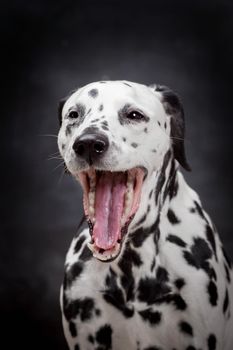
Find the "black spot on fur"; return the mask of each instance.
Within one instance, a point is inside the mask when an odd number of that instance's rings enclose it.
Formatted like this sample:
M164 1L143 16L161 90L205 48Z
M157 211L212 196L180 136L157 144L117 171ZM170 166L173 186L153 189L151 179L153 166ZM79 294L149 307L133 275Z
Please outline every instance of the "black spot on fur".
M179 324L179 328L181 332L190 336L193 336L193 330L191 326L188 322L182 321Z
M135 225L135 227L137 227L143 223L144 223L144 222L147 218L147 213L145 213L141 218Z
M76 344L74 348L74 350L80 350L80 348L78 344Z
M105 130L109 130L108 125L108 123L105 119L101 124L102 128Z
M94 339L93 335L89 334L87 340L88 338L88 341L92 344L94 344Z
M92 252L90 250L87 246L85 246L82 251L82 252L79 257L79 260L82 261L86 262L86 261L90 260L93 256Z
M134 289L135 285L133 273L132 269L134 265L138 267L142 265L142 261L140 255L135 251L127 244L126 246L122 257L118 264L123 273L121 277L121 284L125 291L126 299L127 301L132 300L134 300Z
M101 125L102 129L106 131L109 131L109 128L106 126L102 124Z
M214 334L210 334L207 341L208 345L208 350L216 350L216 345L217 341L215 336Z
M223 313L225 314L228 308L229 304L229 296L227 288L226 290L223 304Z
M90 298L77 299L72 301L68 301L65 297L63 300L64 314L67 320L68 321L77 317L78 316L80 317L81 321L85 322L91 319L93 315L94 307L94 300Z
M148 133L148 129L146 128L144 128L144 132L147 133Z
M187 306L186 302L185 301L182 297L181 295L177 294L169 294L163 297L159 300L159 303L162 303L173 304L177 310L183 311L186 310Z
M158 217L154 224L149 227L145 228L140 227L131 234L132 242L135 247L140 247L143 243L149 236L149 235L154 234L158 231L157 230L159 222L159 218Z
M216 245L213 231L209 225L207 223L206 228L206 236L212 248L215 255L216 261L218 261L217 256L216 249Z
M153 190L151 190L149 195L149 199L151 199L153 192Z
M131 145L133 148L137 148L138 146L138 144L136 143L131 143Z
M146 321L147 321L152 325L158 325L160 323L161 319L161 312L157 311L152 311L152 309L150 308L138 312L142 318Z
M183 278L179 278L175 280L175 285L179 290L183 288L185 284L185 280Z
M64 282L63 284L64 290L70 287L76 278L82 273L83 269L83 264L79 261L77 262L76 262L68 268L67 269L65 273Z
M209 300L212 305L215 306L217 305L218 297L218 293L216 284L212 281L210 281L208 285L207 289L209 296Z
M210 268L208 260L212 258L212 252L207 243L204 239L200 238L194 238L194 243L191 247L191 251L184 251L183 253L184 257L188 263L188 264L197 268L198 269L203 269L210 277Z
M159 227L157 227L153 235L154 245L155 243L156 256L159 252L159 246L158 244L160 236L160 232ZM159 220L158 221L159 223Z
M198 214L199 214L200 217L206 221L206 217L205 216L202 208L200 204L196 201L194 201L194 204Z
M179 246L184 248L185 246L186 248L186 243L179 237L175 235L171 234L169 234L166 239L168 241Z
M103 105L102 103L99 107L99 109L98 109L100 112L103 111L104 106Z
M180 222L180 221L177 217L172 209L169 209L167 215L169 222L174 225L177 224L181 223Z
M167 271L164 267L160 266L158 266L156 273L156 277L158 282L162 284L169 281L169 276Z
M94 98L96 98L98 95L99 94L98 89L91 89L88 93L88 95Z
M171 164L169 173L164 191L163 198L163 203L167 197L168 194L170 198L170 200L174 197L176 196L178 189L178 181L176 181L176 172L177 172L174 159L171 159Z
M196 350L196 348L192 346L189 346L185 349L188 350Z
M153 272L153 269L154 271L156 261L154 257L151 264L151 272Z
M170 200L175 197L176 197L177 193L178 193L179 187L178 182L176 176L176 171L174 171L174 174L168 188L168 193Z
M76 337L77 335L77 331L76 326L74 322L70 321L69 324L69 330L72 337Z
M91 123L96 123L101 119L97 118L92 120L91 119Z
M230 272L228 267L225 263L224 265L225 271L226 273L226 277L229 284L231 281Z
M125 317L132 317L134 313L134 309L128 307L124 298L124 296L123 292L120 288L117 283L117 276L114 271L110 267L109 273L106 278L105 283L106 283L106 287L103 291L103 296L106 302L110 304L122 312Z
M157 122L160 127L161 125L161 124L159 120L158 122Z
M152 149L152 152L155 153L158 151L156 149Z
M82 246L82 245L86 238L84 237L86 236L81 236L77 241L74 248L74 253L80 252L79 251Z
M126 142L126 138L124 137L122 138L123 142Z
M165 130L167 127L167 123L165 121L164 126Z
M212 278L216 281L217 281L217 277L215 269L212 267L210 269L210 273L209 274L210 278Z
M147 303L149 305L156 303L156 301L160 299L166 294L170 292L170 288L166 283L162 283L158 280L155 278L144 277L146 278L142 278L139 282L138 289L138 299L143 302Z
M162 168L161 168L159 176L156 187L155 197L156 207L158 203L158 198L164 184L166 179L166 175L165 173L171 157L171 152L172 151L168 150L164 157Z
M96 316L99 316L97 317L101 316L101 310L100 309L96 309L95 312Z
M108 324L107 324L103 326L96 332L96 337L95 337L97 342L102 346L103 346L103 350L110 350L112 347L112 329L110 325Z

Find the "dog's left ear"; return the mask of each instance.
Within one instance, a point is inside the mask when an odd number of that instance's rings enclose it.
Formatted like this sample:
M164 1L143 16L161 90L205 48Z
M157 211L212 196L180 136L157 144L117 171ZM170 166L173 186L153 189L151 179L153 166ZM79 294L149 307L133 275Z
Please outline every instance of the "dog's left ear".
M172 141L174 158L179 162L182 167L188 171L192 171L187 161L185 153L184 141L185 135L185 125L184 112L182 104L178 96L169 88L165 86L157 85L153 86L154 90L161 93L162 97L162 101L166 114L171 117L170 127L171 125L171 132L170 134Z
M65 103L67 100L67 98L64 98L60 100L58 106L58 116L59 124L61 127L62 121L62 113L63 107Z

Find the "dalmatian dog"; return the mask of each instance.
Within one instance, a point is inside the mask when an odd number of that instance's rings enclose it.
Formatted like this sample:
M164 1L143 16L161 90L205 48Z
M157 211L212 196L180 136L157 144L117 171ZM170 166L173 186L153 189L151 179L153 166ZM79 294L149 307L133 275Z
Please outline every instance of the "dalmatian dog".
M61 307L65 337L71 350L233 350L233 295L231 263L226 254L214 225L202 206L198 194L188 186L178 167L190 170L185 154L184 143L184 114L180 100L169 88L157 85L150 86L124 81L101 81L86 85L71 94L59 107L60 129L58 137L58 146L68 172L72 174L82 186L85 220L71 244L66 258L64 282L61 291Z

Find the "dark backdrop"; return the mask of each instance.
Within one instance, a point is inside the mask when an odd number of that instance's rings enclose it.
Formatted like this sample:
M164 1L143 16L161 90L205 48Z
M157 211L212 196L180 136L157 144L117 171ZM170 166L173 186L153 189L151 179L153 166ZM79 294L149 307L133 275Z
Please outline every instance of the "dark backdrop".
M0 250L0 318L5 327L0 336L8 335L8 348L41 349L66 349L61 326L59 307L59 289L63 274L63 264L66 252L81 216L81 194L78 187L70 177L62 175L63 169L59 160L47 160L57 150L56 137L43 135L56 135L58 130L57 111L58 100L75 87L97 80L106 79L125 79L148 84L154 82L168 85L181 95L186 113L187 133L186 143L188 158L193 170L191 174L185 174L190 185L199 192L205 207L214 220L229 253L233 258L233 215L231 202L233 194L232 183L233 166L232 155L232 75L233 9L231 0L207 1L200 0L190 1L183 0L125 1L117 0L35 1L1 1L1 23L3 44L1 48L2 67L1 122L1 182L2 192Z

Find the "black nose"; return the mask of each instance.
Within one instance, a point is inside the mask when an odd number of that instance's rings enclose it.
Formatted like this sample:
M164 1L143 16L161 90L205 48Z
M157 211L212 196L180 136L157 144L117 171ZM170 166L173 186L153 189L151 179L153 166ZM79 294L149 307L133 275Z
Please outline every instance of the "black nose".
M73 145L73 149L77 156L86 160L90 165L107 151L109 144L108 139L105 135L101 134L84 134L82 135L76 139Z

